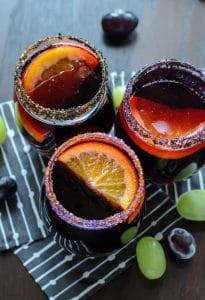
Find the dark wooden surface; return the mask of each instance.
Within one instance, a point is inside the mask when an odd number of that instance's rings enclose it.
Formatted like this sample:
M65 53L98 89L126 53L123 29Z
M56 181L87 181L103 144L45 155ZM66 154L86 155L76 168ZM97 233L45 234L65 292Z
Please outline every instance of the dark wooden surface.
M17 58L28 44L48 35L63 34L69 34L87 39L101 49L107 59L110 72L125 70L129 72L136 70L147 63L154 62L162 58L176 58L188 61L198 66L205 65L205 2L196 0L100 0L6 0L0 0L0 101L5 101L12 98L13 88L13 72ZM193 232L197 242L197 253L192 261L185 263L179 263L168 255L168 262L166 275L159 281L147 281L140 274L136 265L132 267L90 298L94 300L109 299L157 299L161 300L176 299L190 299L205 300L205 241L205 223L199 224L189 224L188 228ZM0 254L0 300L7 300L42 300L47 299L18 260L11 252ZM135 12L139 18L139 24L136 31L129 39L117 44L107 40L103 34L101 27L101 19L104 14L109 12L115 8L122 8Z

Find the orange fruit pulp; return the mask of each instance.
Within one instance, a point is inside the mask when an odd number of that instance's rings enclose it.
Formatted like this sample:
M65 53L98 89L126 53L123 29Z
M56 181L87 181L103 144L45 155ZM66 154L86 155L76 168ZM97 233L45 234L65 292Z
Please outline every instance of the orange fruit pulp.
M101 199L119 211L127 209L133 202L138 189L138 175L134 165L125 153L114 146L109 144L96 141L88 141L72 146L64 151L57 159L57 162L60 163L70 171L82 182L97 195ZM134 213L134 217L136 216L141 206L141 204Z
M139 97L133 96L129 100L132 114L139 124L149 132L159 137L171 138L179 138L187 136L196 130L201 126L205 124L205 110L200 109L186 108L172 108L167 105L150 100ZM134 142L138 145L145 151L152 155L162 158L174 159L184 157L191 154L204 147L205 143L202 143L191 148L185 149L174 150L170 149L163 149L163 146L148 143L145 139L135 132L130 129L124 117L123 105L122 103L119 113L122 124L125 130Z

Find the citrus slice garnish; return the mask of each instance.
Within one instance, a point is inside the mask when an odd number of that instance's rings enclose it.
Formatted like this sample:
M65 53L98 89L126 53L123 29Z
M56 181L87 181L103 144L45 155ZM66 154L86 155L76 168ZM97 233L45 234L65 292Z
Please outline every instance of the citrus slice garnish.
M88 67L92 70L97 66L99 62L96 56L92 54L87 50L74 46L60 46L58 47L52 48L45 51L40 54L35 58L32 61L28 66L25 71L22 79L23 85L26 91L30 91L38 84L43 81L47 80L51 77L63 71L68 70L72 70L73 66L73 62L78 61L84 61Z
M42 143L48 136L50 134L49 125L43 124L30 116L21 106L18 102L15 102L15 113L16 121L18 128L19 128L21 132L23 128L34 138L34 140L40 143Z
M79 92L79 89L82 84L92 73L99 63L99 59L93 54L87 50L76 46L61 46L49 49L41 53L31 61L31 62L25 70L22 77L22 83L28 95L35 102L42 106L50 108L62 109L83 104L70 101L72 96Z
M124 110L124 106L122 103L119 110L119 114L120 120L125 131L129 136L134 143L141 148L146 152L150 154L160 158L171 159L176 159L188 156L205 147L205 142L200 143L195 145L194 146L183 149L174 149L158 144L153 143L153 141L149 138L140 135L137 131L138 130L132 130L128 124L126 120L126 118ZM134 117L142 127L144 127L145 122L147 127L148 126L145 120L142 119L139 113L136 108L136 101L137 97L131 97L129 100L131 111ZM198 122L198 126L197 129L200 129L200 127L203 123L199 124ZM154 136L154 134L151 129L146 131L150 131ZM171 142L171 138L165 135L165 137L170 139ZM149 112L151 108L147 107L148 111ZM187 124L185 124L186 128Z
M127 209L134 199L138 188L138 177L134 166L127 156L123 152L111 145L98 142L85 142L73 146L69 148L58 157L58 161L62 163L90 188L94 191L112 206L120 210Z

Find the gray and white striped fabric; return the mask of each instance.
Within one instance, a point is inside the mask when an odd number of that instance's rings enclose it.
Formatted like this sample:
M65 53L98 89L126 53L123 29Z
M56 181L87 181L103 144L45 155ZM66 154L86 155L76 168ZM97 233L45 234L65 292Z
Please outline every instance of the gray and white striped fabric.
M193 188L203 188L205 184L205 167L198 174L194 175L190 182L187 181L173 186L161 188L154 186L150 183L147 183L146 188L147 193L146 202L146 212L138 235L131 242L115 252L105 257L96 258L92 257L80 257L66 251L62 248L64 241L59 239L56 243L56 234L46 239L30 244L23 245L14 252L19 258L30 274L45 293L50 300L79 300L86 299L122 272L135 263L135 252L136 240L144 235L150 235L155 236L158 240L162 240L173 227L179 226L185 222L177 213L175 201L170 196L163 192L163 188L168 191L174 196L183 190L187 190L187 185Z
M0 204L0 251L20 246L21 244L30 243L41 238L45 238L48 234L39 214L39 191L44 172L45 162L42 157L35 153L23 138L16 126L14 116L13 105L13 101L1 103L0 106L0 113L5 120L7 132L7 137L5 143L0 148L0 175L8 175L16 179L18 187L18 191L14 197Z
M49 236L39 214L39 193L46 163L44 159L33 151L18 131L15 125L12 101L0 104L0 112L5 120L7 128L7 138L4 144L0 149L0 175L9 175L16 178L18 185L18 192L15 197L0 204L0 250L5 250L11 248L16 248L15 253L19 258L41 288L51 300L58 299L86 299L96 291L126 269L135 262L134 250L136 242L136 239L109 256L98 258L88 257L84 258L65 251L59 244L63 246L61 240L56 241L56 235ZM148 182L146 188L146 200L147 205L144 220L137 238L143 235L155 235L160 241L171 228L183 222L181 218L177 213L175 204L175 200L181 192L194 188L204 188L205 182L205 167L191 178L192 179L182 183L158 188ZM131 74L119 73L114 72L110 74L112 88L117 84L123 84L127 82Z

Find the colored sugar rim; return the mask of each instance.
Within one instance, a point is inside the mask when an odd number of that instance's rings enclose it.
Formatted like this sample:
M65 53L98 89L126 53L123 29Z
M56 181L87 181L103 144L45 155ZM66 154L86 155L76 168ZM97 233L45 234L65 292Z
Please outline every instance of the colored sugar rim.
M38 120L48 124L61 126L68 125L72 125L75 123L80 123L88 119L91 115L97 111L103 102L106 94L106 89L108 81L108 74L106 62L101 52L99 51L87 41L70 36L64 36L60 35L52 37L47 37L31 45L23 52L18 61L15 70L14 81L15 87L15 91L18 99L20 103L29 114ZM44 51L45 51L54 46L62 46L65 45L69 45L79 47L88 51L93 54L98 58L101 69L101 84L97 93L89 100L84 104L76 107L72 107L67 109L53 109L45 107L35 102L28 96L26 91L22 83L21 77L26 65L30 63L33 58L34 58Z
M67 141L58 148L57 148L55 152L51 158L48 164L45 175L45 186L46 196L54 212L58 215L60 219L71 225L79 227L85 229L92 229L94 230L110 228L115 226L123 222L129 221L129 217L131 217L137 210L136 218L139 213L142 207L144 201L144 197L145 191L144 185L143 172L139 160L133 150L129 147L121 140L113 136L102 133L91 133L79 135ZM55 194L53 190L52 170L59 155L63 153L67 148L86 141L95 141L109 144L114 146L118 148L128 156L131 160L137 172L138 180L138 188L135 197L128 208L122 211L104 219L95 220L95 219L92 220L84 219L73 214L63 207L57 199Z
M200 98L205 107L205 73L197 68L190 64L185 62L181 62L174 59L166 59L150 65L147 65L137 72L131 79L127 86L123 100L121 108L124 114L126 123L129 128L136 137L139 136L144 142L161 150L166 150L171 151L191 148L205 142L205 126L202 126L202 128L186 136L179 138L170 138L160 137L152 133L143 127L133 116L129 100L133 93L137 91L137 84L139 84L139 90L143 86L140 80L150 72L155 71L160 71L160 75L154 76L152 80L147 82L145 84L150 84L157 81L163 81L165 78L164 72L168 71L172 68L178 71L175 81L183 83ZM198 78L198 84L192 81L193 77Z

